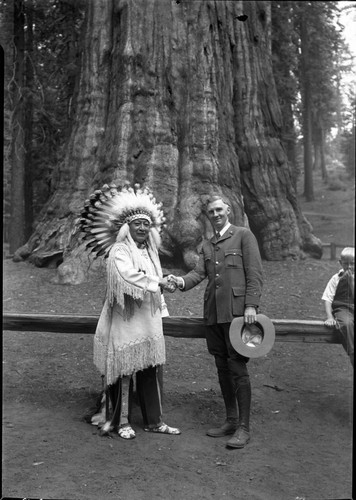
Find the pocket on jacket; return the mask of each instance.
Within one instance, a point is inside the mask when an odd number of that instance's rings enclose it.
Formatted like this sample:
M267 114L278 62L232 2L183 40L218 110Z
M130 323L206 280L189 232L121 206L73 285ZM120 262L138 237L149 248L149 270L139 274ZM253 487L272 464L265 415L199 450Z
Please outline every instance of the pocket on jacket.
M245 289L240 287L232 287L232 312L233 316L240 316L244 314L245 298Z
M230 249L225 252L225 266L228 267L242 267L242 254L241 250L237 249Z

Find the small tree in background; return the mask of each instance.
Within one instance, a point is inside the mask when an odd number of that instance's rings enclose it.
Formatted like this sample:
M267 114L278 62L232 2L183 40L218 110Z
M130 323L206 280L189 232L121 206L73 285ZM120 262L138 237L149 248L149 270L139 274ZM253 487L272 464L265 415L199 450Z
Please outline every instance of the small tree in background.
M52 173L65 152L65 144L68 140L75 111L80 61L79 44L80 28L83 18L83 11L79 0L68 1L52 0L45 2L37 0L25 0L17 1L1 0L0 31L0 41L5 50L5 114L4 160L5 241L10 241L11 254L28 239L33 231L33 222L53 191L55 179Z
M23 0L15 0L13 8L14 44L14 48L16 55L14 69L14 75L11 81L10 90L12 110L10 125L11 129L11 136L10 155L12 168L11 169L11 221L9 233L10 245L10 252L14 251L26 242L25 211L25 160L26 156L25 145L25 110L28 102L23 94L25 87L25 34L24 30L25 22L24 7Z
M288 138L292 138L292 143L287 142L285 133L283 140L288 151L292 151L296 135L295 124L299 123L302 131L304 156L304 195L308 201L314 200L313 175L318 168L325 182L328 177L325 158L326 150L326 141L330 139L330 132L341 126L342 120L341 116L343 103L341 92L342 73L350 70L349 53L341 35L342 28L338 23L339 11L337 2L299 2L277 1L272 3L272 13L274 64L274 70L280 103L283 111L284 125ZM297 163L294 149L294 160L292 152L288 155L297 170Z
M287 154L291 167L295 189L298 175L298 166L296 150L297 133L295 127L295 111L298 101L298 84L297 77L298 53L296 41L297 34L295 28L295 22L293 8L294 0L288 0L284 1L274 1L271 3L272 7L272 52L273 72L275 79L279 104L280 104L283 123L281 130L281 139L286 149Z

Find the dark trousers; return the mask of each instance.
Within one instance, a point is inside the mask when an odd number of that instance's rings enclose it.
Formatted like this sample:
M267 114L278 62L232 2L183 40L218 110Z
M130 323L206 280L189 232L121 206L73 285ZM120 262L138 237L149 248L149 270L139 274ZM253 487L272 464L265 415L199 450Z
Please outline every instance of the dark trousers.
M161 390L161 386L159 382L159 370L157 366L153 367L150 367L136 373L137 392L138 398L142 413L144 424L146 426L150 426L154 427L162 423L162 411Z
M224 400L226 411L226 420L232 422L237 421L237 410L236 397L238 402L239 412L239 423L247 428L249 425L249 419L251 396L251 389L247 365L249 358L239 355L234 349L231 344L229 336L230 323L222 323L224 324L208 325L206 336L208 350L214 357L220 386Z
M149 367L141 371L136 372L136 387L138 399L140 405L143 418L144 426L149 426L154 427L162 423L161 389L158 374L158 367ZM130 421L131 410L132 406L132 377L120 378L113 384L108 387L108 392L113 410L113 414L111 420L112 425L119 426L126 423L127 420ZM130 379L129 384L126 382Z
M354 312L346 308L340 307L332 311L336 321L336 328L340 331L341 335L341 341L344 348L346 352L349 356L353 367L354 365Z

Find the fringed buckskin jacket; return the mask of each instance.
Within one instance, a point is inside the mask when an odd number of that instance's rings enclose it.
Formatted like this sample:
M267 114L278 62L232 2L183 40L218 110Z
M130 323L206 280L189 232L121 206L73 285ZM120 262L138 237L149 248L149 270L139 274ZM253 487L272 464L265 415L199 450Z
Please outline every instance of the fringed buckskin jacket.
M130 237L129 241L114 244L110 251L107 264L107 294L94 337L94 363L102 375L105 375L107 385L113 384L120 377L132 374L150 366L165 364L165 344L163 334L162 317L161 312L163 296L159 286L159 278L162 274L157 251L149 246L140 251Z

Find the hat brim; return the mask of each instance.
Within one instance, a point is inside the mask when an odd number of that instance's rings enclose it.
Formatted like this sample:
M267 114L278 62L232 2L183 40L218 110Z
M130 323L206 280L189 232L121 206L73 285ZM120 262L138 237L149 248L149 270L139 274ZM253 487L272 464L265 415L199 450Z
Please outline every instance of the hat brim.
M274 345L275 339L275 328L271 320L266 316L262 314L257 314L255 323L260 328L261 332L259 339L259 343L246 339L244 333L244 328L249 326L244 323L244 317L238 317L233 319L230 326L229 334L231 343L236 352L248 358L257 358L268 354Z

